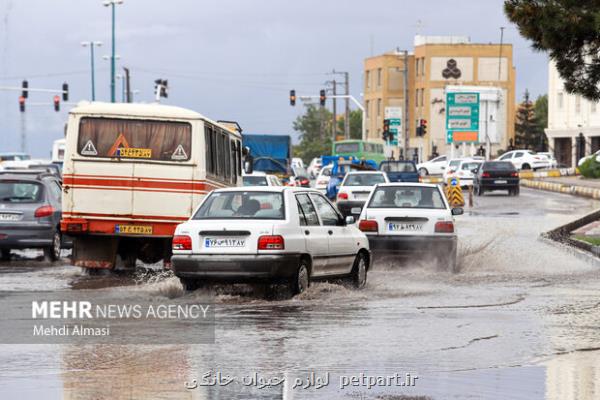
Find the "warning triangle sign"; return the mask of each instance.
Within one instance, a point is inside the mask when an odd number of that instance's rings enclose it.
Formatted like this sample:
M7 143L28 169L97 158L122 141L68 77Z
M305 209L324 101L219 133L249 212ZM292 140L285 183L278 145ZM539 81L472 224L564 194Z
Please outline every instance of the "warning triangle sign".
M180 144L176 149L173 154L172 153L171 159L176 160L187 160L187 155L182 145Z
M83 148L80 152L81 155L91 156L95 156L99 154L98 153L94 145L91 140L88 140L84 147Z
M110 149L108 153L109 156L115 156L118 149L121 148L129 148L130 146L127 141L123 134L121 132L117 138L115 142L111 148Z

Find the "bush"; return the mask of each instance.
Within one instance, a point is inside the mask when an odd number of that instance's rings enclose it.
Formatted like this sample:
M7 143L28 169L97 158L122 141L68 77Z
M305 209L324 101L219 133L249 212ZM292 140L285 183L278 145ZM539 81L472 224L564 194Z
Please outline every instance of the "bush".
M586 178L600 178L600 163L597 161L595 155L587 159L579 168L580 174Z

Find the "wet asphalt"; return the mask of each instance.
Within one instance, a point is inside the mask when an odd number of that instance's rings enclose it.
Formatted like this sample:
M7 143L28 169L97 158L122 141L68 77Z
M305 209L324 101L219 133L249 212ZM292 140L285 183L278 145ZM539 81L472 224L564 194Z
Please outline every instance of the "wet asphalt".
M134 274L88 276L69 264L68 257L55 264L46 263L36 251L18 252L10 262L0 263L0 291L10 292L0 299L1 308L11 307L11 293L35 290L78 291L92 297L95 291L134 291L168 302L174 298L212 295L216 306L214 343L182 345L0 345L0 399L368 399L600 399L600 269L583 256L539 239L539 234L600 207L597 201L559 194L523 189L518 199L497 193L475 198L475 205L458 218L460 272L453 274L415 258L403 264L376 265L369 274L367 287L360 291L335 283L315 283L300 297L271 299L260 287L225 285L185 294L172 274L142 265ZM208 373L227 375L235 380L230 384L185 387ZM400 376L403 383L409 375L414 386L401 386L399 381L385 381L385 377ZM383 378L381 382L368 389L368 379Z

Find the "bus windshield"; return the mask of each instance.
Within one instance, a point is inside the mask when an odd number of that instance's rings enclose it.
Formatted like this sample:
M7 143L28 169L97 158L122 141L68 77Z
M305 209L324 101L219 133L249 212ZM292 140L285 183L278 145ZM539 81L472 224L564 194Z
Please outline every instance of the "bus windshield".
M191 124L183 122L159 121L107 118L96 118L86 117L81 119L79 130L78 145L77 150L80 155L88 157L109 157L169 161L188 161L191 153Z
M335 154L353 153L357 153L361 150L360 149L359 143L338 143L340 144L336 144L335 150Z

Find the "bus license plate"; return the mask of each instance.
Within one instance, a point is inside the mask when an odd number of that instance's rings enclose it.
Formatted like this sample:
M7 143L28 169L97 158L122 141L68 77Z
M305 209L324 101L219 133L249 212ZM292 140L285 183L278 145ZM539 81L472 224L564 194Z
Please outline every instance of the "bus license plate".
M391 231L414 231L414 232L423 230L423 226L422 224L412 223L388 223L388 230Z
M205 248L237 248L245 246L245 239L235 238L205 238L204 240Z
M153 227L149 225L115 225L115 232L123 234L140 234L151 235L153 232Z

